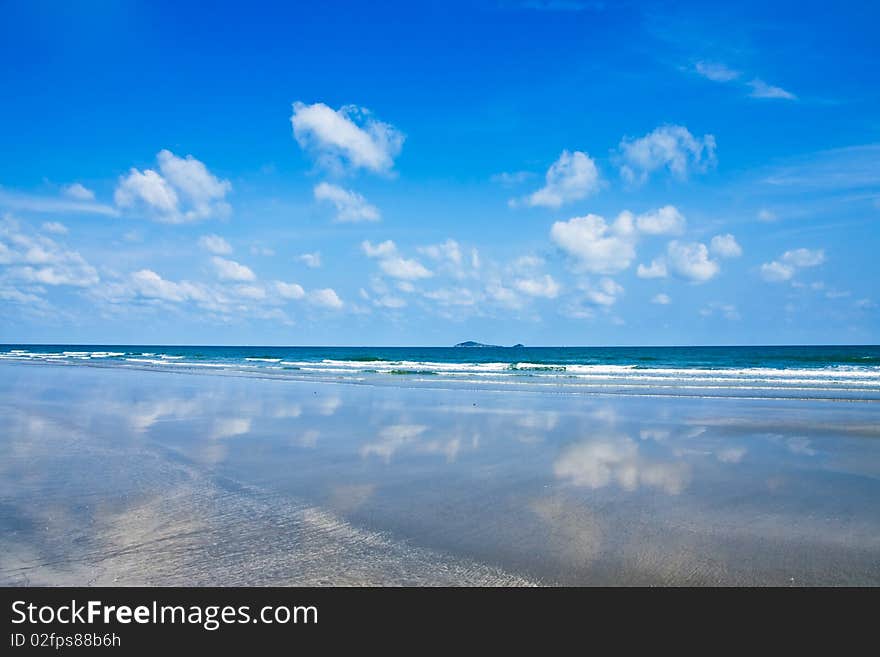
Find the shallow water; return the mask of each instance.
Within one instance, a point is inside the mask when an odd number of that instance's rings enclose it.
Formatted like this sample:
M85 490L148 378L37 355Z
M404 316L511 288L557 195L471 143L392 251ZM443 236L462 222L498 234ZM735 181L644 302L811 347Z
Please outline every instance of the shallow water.
M348 384L39 364L0 363L0 582L7 584L697 584L880 584L880 408L877 404L802 400L559 394L535 391Z

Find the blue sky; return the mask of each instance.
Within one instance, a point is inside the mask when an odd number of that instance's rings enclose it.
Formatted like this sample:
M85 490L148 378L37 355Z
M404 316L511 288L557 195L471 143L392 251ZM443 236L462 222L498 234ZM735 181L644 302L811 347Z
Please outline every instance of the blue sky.
M181 7L179 3L0 3L3 102L0 111L0 342L445 345L462 340L553 345L629 344L878 343L880 227L880 48L875 37L880 11L875 3L746 2L720 8L703 3L536 1L532 2L229 4Z

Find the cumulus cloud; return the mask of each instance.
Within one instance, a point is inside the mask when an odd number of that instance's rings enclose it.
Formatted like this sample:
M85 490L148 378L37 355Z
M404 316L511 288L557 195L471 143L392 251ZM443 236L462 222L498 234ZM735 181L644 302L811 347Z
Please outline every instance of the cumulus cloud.
M200 237L198 243L201 248L210 252L216 255L227 255L232 253L232 248L226 240L215 234L210 234Z
M765 208L757 212L757 217L759 221L766 222L772 222L777 220L777 215L773 212Z
M755 98L768 99L773 99L796 100L797 96L790 92L780 87L770 85L760 79L756 78L748 83L751 88L750 96Z
M362 249L368 257L375 258L381 258L393 256L397 253L397 248L393 241L387 240L374 246L371 242L367 241L362 242Z
M69 249L44 235L30 234L10 218L0 222L0 266L7 277L35 285L87 287L98 284L99 278L98 271L77 252Z
M382 271L393 278L407 280L416 280L430 277L434 274L417 260L405 258L400 255L393 241L389 240L374 246L370 241L364 241L361 246L365 254L369 257L378 259L379 265Z
M782 261L796 267L813 267L823 264L825 259L824 249L812 250L805 248L800 248L787 251L782 256Z
M479 273L480 265L478 251L472 248L469 254L465 252L457 241L450 238L441 243L418 247L417 251L434 261L440 270L458 279L463 279L467 277L476 277Z
M741 72L734 70L723 64L704 61L698 61L695 65L696 72L707 79L717 82L728 82L740 78Z
M158 171L152 169L140 170L132 168L127 176L121 177L114 194L114 200L117 206L123 209L143 209L150 218L161 222L176 224L228 216L230 207L225 198L231 189L231 183L227 180L221 180L209 172L206 166L191 155L182 158L165 149L157 154Z
M148 299L155 299L174 302L181 302L190 300L203 301L207 298L208 294L203 287L187 281L177 282L165 279L153 270L143 269L132 273L129 278L130 288L134 295Z
M649 134L637 139L624 138L619 145L620 171L622 177L629 183L641 183L646 181L651 173L666 168L673 176L684 180L690 172L704 172L715 164L716 141L713 135L707 133L700 140L693 136L686 127L674 125L665 125L657 128Z
M301 285L294 283L289 283L280 281L276 281L274 285L278 295L285 299L291 299L295 300L302 299L305 295L305 291Z
M431 245L418 248L418 251L435 260L440 261L446 261L456 266L460 266L462 262L462 253L459 245L454 239L448 239L443 243Z
M818 266L824 263L825 255L822 249L814 250L802 248L786 251L779 259L761 265L760 272L763 279L769 282L784 282L792 279L798 269Z
M63 187L62 190L63 195L69 198L80 201L95 201L95 195L93 191L78 183L73 183Z
M612 279L605 277L594 284L590 283L584 283L580 287L584 292L584 300L591 305L602 306L607 307L613 305L624 292L624 288Z
M391 295L383 295L372 300L374 305L381 308L398 309L406 306L407 305L406 301L402 298Z
M211 260L217 275L221 280L236 281L252 281L256 279L256 276L250 268L235 261L219 257L215 255Z
M436 302L442 306L472 306L476 304L478 300L477 295L472 291L466 288L458 287L448 287L426 292L422 295L426 298Z
M708 249L703 243L684 243L677 241L671 241L667 249L667 264L671 272L684 279L698 283L707 281L716 276L720 270L718 262L710 259Z
M793 266L783 264L777 261L762 264L760 270L762 278L769 282L781 282L789 280L793 277L795 270Z
M332 309L340 309L344 306L343 302L332 288L316 289L309 293L308 300L311 304L322 307Z
M648 266L641 264L638 265L637 270L637 277L645 279L665 278L668 273L665 259L662 257L654 259Z
M373 117L369 110L352 105L348 105L335 110L322 103L307 104L295 101L291 118L294 136L300 147L312 154L320 165L338 172L347 168L368 170L383 173L391 170L396 156L400 153L405 137L398 129Z
M414 259L409 259L397 256L394 256L380 261L380 267L385 273L393 278L408 280L414 280L431 277L433 275L431 271L424 267L421 263Z
M671 303L671 298L666 293L660 293L651 298L651 302L655 304L663 305L667 305Z
M606 274L615 273L627 268L635 257L635 231L632 215L628 213L623 213L609 226L603 217L593 214L555 222L551 229L551 239L560 249L575 260L579 269L593 273Z
M730 258L742 256L742 249L732 234L718 235L713 237L710 243L710 251L716 256L724 258Z
M671 205L667 205L656 210L642 214L636 217L636 226L640 232L650 235L677 235L683 232L685 225L685 219L678 209Z
M304 263L307 267L312 268L317 268L321 267L322 261L320 252L314 252L312 253L306 253L296 256L296 260Z
M521 278L515 281L515 285L516 289L529 296L547 298L556 298L560 290L560 285L555 281L551 275L547 274L531 278Z
M582 199L598 191L601 185L599 172L594 160L585 153L580 151L571 152L564 150L559 157L550 167L545 176L545 186L524 198L522 202L529 206L536 206L556 208L568 203ZM512 200L510 205L516 205L520 201Z
M315 200L332 203L336 210L335 222L371 222L380 220L380 213L376 207L368 203L363 196L353 191L325 182L316 185L313 191Z

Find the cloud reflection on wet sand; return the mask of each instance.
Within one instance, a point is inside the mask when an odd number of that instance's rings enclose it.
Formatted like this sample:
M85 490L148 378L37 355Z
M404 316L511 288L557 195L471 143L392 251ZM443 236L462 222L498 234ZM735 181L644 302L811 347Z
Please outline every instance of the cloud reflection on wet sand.
M880 454L869 430L876 411L868 405L770 401L608 398L295 383L81 368L0 367L0 421L6 429L0 440L5 459L0 460L0 581L15 584L528 584L695 584L880 583L880 520L874 511L880 488Z

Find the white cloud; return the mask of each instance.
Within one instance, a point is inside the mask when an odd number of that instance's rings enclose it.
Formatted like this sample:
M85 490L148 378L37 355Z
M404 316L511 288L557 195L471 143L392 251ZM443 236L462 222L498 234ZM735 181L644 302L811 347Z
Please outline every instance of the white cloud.
M294 283L289 283L280 281L276 281L274 285L278 295L286 299L302 299L305 295L305 291L301 285Z
M380 213L376 207L368 203L363 196L355 192L323 181L313 189L315 200L331 202L336 210L335 222L371 222L380 220Z
M151 218L161 222L175 224L228 216L231 208L224 199L232 187L229 181L219 179L209 172L206 166L191 155L181 158L166 150L161 150L157 156L159 172L149 169L141 171L133 167L127 176L121 177L114 194L114 201L120 208L129 209L143 208Z
M585 293L585 301L592 305L603 306L612 306L624 292L624 288L612 279L604 277L595 284L586 283L580 286Z
M700 139L695 138L684 126L666 125L657 128L645 136L635 140L624 138L619 146L621 164L620 173L625 180L631 183L642 183L655 171L665 168L679 179L685 179L691 171L702 172L715 164L715 153L716 145L714 136L708 133Z
M418 252L435 261L440 269L458 279L477 276L479 267L479 257L476 249L471 249L470 257L466 258L461 246L458 242L452 239L448 239L442 243L418 247Z
M312 253L306 253L296 256L296 260L303 262L307 267L312 268L317 268L321 267L322 261L320 252L314 252Z
M698 61L695 66L696 72L707 79L717 82L728 82L740 78L741 72L732 69L723 64L703 61Z
M549 168L545 177L545 186L523 199L525 205L557 208L565 204L582 199L598 191L601 185L598 169L594 160L585 153L580 151L571 152L564 150L556 161ZM516 205L518 201L512 201L510 205Z
M387 240L374 246L371 242L367 241L362 242L362 249L368 257L375 258L380 258L394 256L397 252L397 248L393 241Z
M678 209L671 205L667 205L656 210L642 214L636 217L636 225L639 231L645 234L654 235L677 235L683 232L685 225L685 219Z
M545 262L543 258L532 255L525 255L517 258L512 264L512 268L514 271L523 272L532 271L543 266Z
M770 99L775 99L796 100L797 96L790 92L780 87L770 85L760 79L756 78L748 83L752 90L750 96L755 98Z
M773 261L769 263L762 264L760 269L761 275L767 282L781 282L789 280L793 277L795 270L793 266L783 264L777 261Z
M379 261L380 268L388 275L392 277L407 280L414 280L431 277L433 275L431 271L424 267L421 263L414 259L409 259L397 256L384 259Z
M812 267L820 265L825 262L825 257L824 250L812 250L804 248L799 248L792 250L786 251L782 257L783 262L799 268L804 267Z
M662 305L667 305L671 303L671 299L666 293L660 293L656 295L651 299L651 303Z
M404 307L407 305L406 301L402 298L391 295L384 295L373 300L373 304L379 307L392 309L396 309Z
M301 148L311 152L322 166L338 171L347 166L355 169L362 168L376 172L387 172L391 170L404 141L404 135L392 125L375 120L368 110L350 104L335 110L320 102L310 105L295 101L291 118L294 136Z
M232 253L232 248L226 240L215 234L208 234L199 238L198 243L200 247L216 255L227 255Z
M477 296L470 290L466 288L456 287L451 288L442 288L424 293L424 297L435 301L442 306L474 306L477 302Z
M335 291L331 288L324 288L311 291L308 296L308 301L314 305L331 309L338 309L342 308L344 304Z
M73 183L63 187L61 192L67 197L79 201L95 201L95 195L93 191L85 187L79 183Z
M441 261L445 260L454 265L459 266L462 262L462 253L459 245L455 240L447 239L444 243L419 247L418 251L435 260Z
M148 169L142 172L132 167L128 176L121 179L114 195L115 203L122 207L132 207L140 200L163 215L172 216L177 214L179 201L176 192L166 180L154 170Z
M498 281L490 281L486 286L486 295L493 301L504 307L514 309L522 307L522 301L518 295L511 289Z
M59 222L44 222L41 227L42 231L54 234L60 235L64 235L68 233L68 228L63 224Z
M610 227L603 217L593 214L555 222L551 229L551 239L562 250L577 261L578 267L584 271L603 274L615 273L627 268L635 256L635 232L632 215L628 213L622 213Z
M667 268L665 258L659 257L653 260L649 266L639 264L637 270L637 277L645 279L665 278L667 275Z
M716 276L720 270L719 264L715 261L710 259L707 247L701 243L683 243L676 241L671 241L667 249L667 263L670 270L680 277L695 282L705 282Z
M394 278L406 280L416 280L430 277L434 274L418 261L414 259L408 259L399 255L395 244L390 239L375 246L368 241L362 242L362 249L368 257L379 259L379 265L383 272Z
M202 301L206 299L207 295L204 289L197 285L186 281L176 282L164 279L153 270L143 269L131 274L129 278L131 287L131 291L134 295L149 299L157 299L166 301L177 302L192 300Z
M773 212L767 209L760 209L757 215L758 220L764 222L772 222L777 220L777 215Z
M786 251L779 260L762 264L760 270L761 275L767 282L782 282L791 280L798 269L821 265L825 260L824 249L813 250L805 248L799 248L792 250Z
M233 292L239 297L252 300L263 300L267 296L265 288L260 285L237 285L233 288Z
M88 287L99 283L98 271L84 259L78 252L70 250L44 235L31 235L22 230L15 221L7 218L0 225L0 266L6 266L5 273L8 277L36 285Z
M738 257L742 255L742 249L732 234L724 234L713 237L710 243L710 250L715 255L724 258Z
M218 277L222 280L237 281L252 281L256 279L256 276L250 268L235 261L226 259L216 256L211 259Z
M516 289L529 296L547 298L556 298L560 290L560 285L548 274L532 278L523 278L516 280L515 285Z

